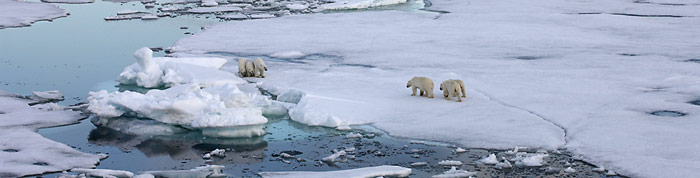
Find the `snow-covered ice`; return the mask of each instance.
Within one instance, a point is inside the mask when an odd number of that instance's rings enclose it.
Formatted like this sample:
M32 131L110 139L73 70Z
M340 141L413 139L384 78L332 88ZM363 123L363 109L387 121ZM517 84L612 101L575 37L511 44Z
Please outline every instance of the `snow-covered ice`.
M237 12L242 10L242 8L235 6L225 5L221 5L223 6L209 7L198 7L187 10L187 12L192 13L198 13L196 14L205 13L214 13L233 12Z
M461 166L463 163L461 161L451 160L443 160L439 162L438 161L438 165L445 166Z
M338 158L340 158L346 156L347 153L343 150L339 151L335 150L333 150L334 153L332 155L322 158L322 161L329 162L336 162Z
M451 169L443 173L438 175L432 176L432 178L467 178L476 175L476 172L472 172L464 170L459 170L454 166L452 166Z
M104 90L96 92L90 92L88 99L89 105L88 110L100 117L107 117L111 118L123 116L142 117L153 119L163 123L183 126L189 128L224 128L236 126L251 126L264 124L268 120L262 116L264 107L271 105L269 99L257 94L247 94L239 90L236 85L230 84L201 88L199 84L187 84L172 87L165 90L150 90L144 94L128 91L110 93ZM257 133L262 127L257 127L252 130Z
M21 176L68 170L74 168L93 168L103 156L79 152L68 146L43 137L35 132L40 128L52 127L76 123L83 117L77 112L60 109L55 106L49 107L54 109L37 109L42 107L30 107L29 104L37 101L35 100L25 99L30 97L24 97L0 91L0 136L0 174L3 177L17 177Z
M135 85L147 88L167 87L180 84L194 83L198 83L204 86L227 84L242 84L246 82L232 73L218 70L227 62L226 59L218 58L186 58L152 57L152 51L145 47L138 50L134 53L137 62L125 68L116 80L122 84L131 85Z
M53 90L49 91L33 91L32 93L33 95L41 100L62 100L64 99L64 95L60 92L56 90Z
M216 0L202 0L201 2L201 6L208 7L218 6L218 2L217 4Z
M687 135L700 135L697 106L687 102L698 98L700 91L700 71L697 63L684 62L700 56L696 39L700 38L697 5L674 6L634 3L630 1L556 1L549 0L460 1L434 0L428 9L451 13L414 13L399 11L380 11L290 16L268 20L221 23L176 43L177 53L197 53L201 51L230 52L236 54L270 55L285 51L340 56L338 60L316 59L305 55L304 65L281 61L268 63L275 68L264 80L266 86L297 89L305 93L302 110L291 108L300 117L305 110L316 114L320 119L298 119L324 125L369 123L393 135L423 139L455 142L471 147L507 149L517 145L535 148L566 148L584 159L626 175L642 177L687 177L696 175L695 167L700 167L700 155L686 154L700 148L697 138ZM435 82L456 78L465 81L467 97L464 103L451 103L439 98L408 97L410 90L402 87L408 79L418 75L431 77ZM671 110L688 114L680 117L662 117L648 114L659 110ZM671 16L649 17L654 14Z
M516 155L516 158L510 160L515 161L515 165L524 166L532 166L530 167L542 166L546 164L544 158L548 156L548 154L535 153L533 154L527 153L529 154L523 154L523 156L519 155Z
M261 172L258 174L264 178L295 178L299 177L310 178L322 178L335 177L358 178L373 178L383 176L403 177L407 177L411 173L411 169L398 166L383 165L383 166L368 167L362 168L343 170L335 171L317 172L307 171L285 172Z
M574 173L577 171L571 167L566 167L568 168L564 169L564 172L567 173Z
M495 154L490 154L490 155L486 157L479 160L478 161L485 164L497 164L498 162L498 160Z
M59 8L55 5L43 3L33 2L29 2L13 0L2 0L0 3L0 29L12 27L19 27L28 26L37 21L41 21L52 20L58 18L67 16L68 12L63 9Z

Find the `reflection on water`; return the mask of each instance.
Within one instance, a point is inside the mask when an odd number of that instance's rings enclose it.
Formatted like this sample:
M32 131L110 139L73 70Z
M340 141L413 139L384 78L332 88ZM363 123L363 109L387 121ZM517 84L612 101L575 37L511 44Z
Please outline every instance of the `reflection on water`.
M204 136L194 131L175 135L149 136L130 134L118 131L105 127L98 127L90 131L88 138L88 142L95 145L116 147L123 151L128 152L136 149L148 157L168 156L173 160L194 160L203 161L202 155L216 149L225 149L227 150L225 159L216 159L206 163L213 164L228 164L232 163L236 164L255 163L260 163L265 156L262 151L267 147L267 142L261 137L232 139L222 138L212 138Z

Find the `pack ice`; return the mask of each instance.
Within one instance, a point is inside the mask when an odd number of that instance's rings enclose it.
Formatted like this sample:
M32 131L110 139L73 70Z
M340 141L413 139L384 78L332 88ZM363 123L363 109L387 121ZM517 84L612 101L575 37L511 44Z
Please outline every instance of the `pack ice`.
M43 137L35 131L41 128L52 127L76 123L83 117L77 112L66 110L62 107L54 103L35 104L40 100L29 99L32 98L39 99L41 96L32 96L26 97L0 91L0 136L0 177L16 177L68 170L74 168L93 168L103 156L79 152L68 146ZM47 96L42 94L52 93L52 96L63 95L55 91L47 92L34 92L45 97Z
M700 154L688 154L699 148L700 107L695 102L700 96L700 53L697 41L700 37L698 4L687 1L601 1L559 1L547 0L461 1L433 0L428 10L417 13L401 11L378 11L290 16L260 21L227 22L215 25L198 34L179 40L174 47L178 53L222 52L270 56L268 67L274 68L264 80L263 88L281 94L292 88L304 93L298 105L291 108L292 119L305 123L327 126L369 123L394 135L415 138L455 142L467 147L496 148L507 149L518 145L536 148L566 148L577 156L625 175L636 177L695 177L700 166ZM449 102L441 98L410 97L410 90L404 87L407 81L414 76L428 76L437 83L449 79L462 79L466 85L467 99L462 103ZM294 50L306 55L292 60L275 58L273 54ZM657 111L676 111L675 117L652 115ZM663 5L670 2L683 5Z

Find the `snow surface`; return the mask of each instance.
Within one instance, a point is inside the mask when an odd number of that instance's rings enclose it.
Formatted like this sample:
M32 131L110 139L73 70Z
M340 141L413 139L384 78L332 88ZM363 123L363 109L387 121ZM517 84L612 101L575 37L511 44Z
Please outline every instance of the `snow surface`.
M192 83L198 83L204 86L227 84L242 84L247 82L231 73L218 70L227 62L226 59L218 58L188 58L152 57L152 51L145 47L138 50L134 54L137 62L125 68L116 80L122 84L131 85L135 85L147 88L169 87L174 85Z
M258 174L264 178L295 178L299 177L310 178L325 178L334 177L357 178L372 178L384 176L407 177L411 173L411 169L398 166L381 165L383 166L367 167L354 169L334 171L318 172L305 171L289 172L261 172Z
M0 0L0 29L12 27L19 27L28 26L33 23L37 21L53 20L54 19L67 16L68 15L67 11L59 8L55 5L48 4L44 3L30 2L19 1L13 0Z
M37 109L46 107L30 107L29 104L37 101L35 100L23 99L28 97L23 97L0 91L0 136L0 175L3 177L15 177L29 175L68 170L74 168L93 168L103 157L99 155L90 154L79 152L68 146L43 137L35 132L40 128L52 127L76 123L83 117L77 112L60 109L61 107L52 106L53 109ZM45 105L56 104L54 103L42 104Z
M243 93L236 85L230 84L209 87L202 89L199 84L177 85L165 90L150 90L145 94L130 91L110 93L104 90L96 92L90 92L88 110L98 116L111 118L123 116L144 117L168 124L178 125L190 128L204 128L260 125L268 122L262 115L264 107L272 105L268 99L260 95Z
M459 143L465 146L506 149L518 145L536 148L566 148L587 160L633 177L693 177L700 166L700 154L686 154L700 148L697 127L700 123L698 106L686 103L700 97L700 64L686 61L700 56L699 46L696 39L700 39L697 5L674 6L637 3L622 0L566 1L543 0L465 1L434 0L428 9L451 12L446 14L379 11L292 16L260 21L249 21L221 23L177 42L175 46L179 53L198 53L202 51L230 52L234 54L270 55L286 51L298 51L305 54L322 54L332 59L301 57L302 64L283 61L266 63L272 68L262 86L298 89L306 94L298 106L290 111L295 120L317 125L360 124L371 123L393 135ZM407 80L418 75L430 77L437 83L447 79L462 79L466 85L467 99L461 103L448 102L441 98L409 97L410 90L402 87ZM661 117L648 114L658 110L673 110L688 114L681 117ZM640 15L673 15L657 17L633 16Z

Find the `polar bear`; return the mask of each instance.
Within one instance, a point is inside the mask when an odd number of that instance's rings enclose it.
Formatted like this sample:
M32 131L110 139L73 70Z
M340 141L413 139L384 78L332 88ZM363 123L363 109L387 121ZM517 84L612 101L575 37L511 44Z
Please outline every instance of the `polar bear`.
M246 72L247 70L246 75L248 77L254 77L255 75L255 67L253 62L251 61L246 61L245 64Z
M463 93L462 92L463 90L460 83L456 80L447 80L443 82L442 82L439 89L443 91L443 95L448 101L450 98L451 97L457 97L458 100L456 101L461 102L462 102L461 97Z
M462 80L456 79L451 79L449 80L455 81L460 85L461 91L462 96L460 97L466 98L465 87L464 82Z
M433 92L433 88L434 86L433 82L430 78L424 77L413 77L412 79L408 81L407 86L407 88L412 87L412 91L413 91L411 96L415 96L416 94L416 89L420 89L420 96L424 96L424 94L429 98L434 98Z
M242 57L238 59L239 75L242 77L247 77L248 75L247 76L246 63L247 59Z
M255 77L264 78L265 78L265 74L264 76L265 71L267 71L267 67L264 62L261 58L258 58L254 59L253 63L255 67L255 73L254 71Z

